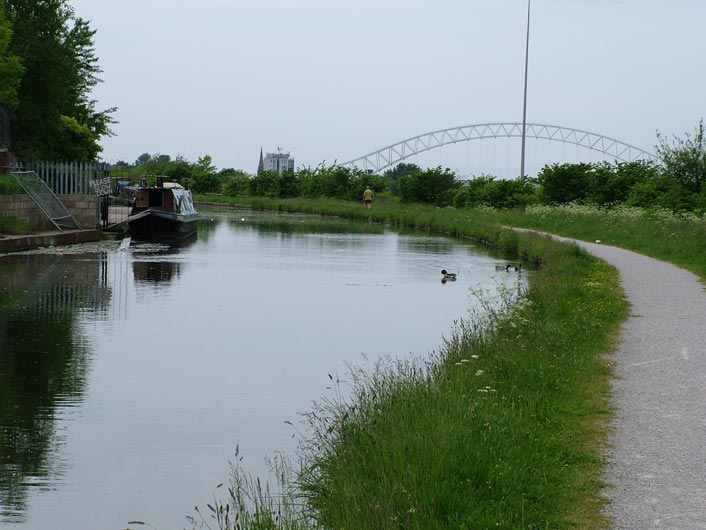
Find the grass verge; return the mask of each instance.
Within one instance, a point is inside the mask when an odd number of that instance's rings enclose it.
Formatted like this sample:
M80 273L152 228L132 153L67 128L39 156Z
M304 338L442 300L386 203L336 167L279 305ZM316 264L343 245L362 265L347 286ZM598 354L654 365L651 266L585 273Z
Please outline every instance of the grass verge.
M543 266L531 277L530 288L518 305L508 303L505 311L487 311L463 323L441 349L437 359L378 364L373 371L354 371L353 386L344 398L323 401L307 414L309 436L302 443L296 472L276 489L286 491L283 497L265 495L259 482L245 479L241 471L234 471L228 500L210 507L217 528L444 529L586 529L604 526L600 493L601 451L610 410L606 399L610 372L602 355L612 348L612 339L626 311L615 270L573 246L560 245L543 237L501 229L495 218L480 219L465 211L377 204L371 212L350 204L327 201L276 201L276 209L372 218L379 221L474 238Z
M516 211L489 210L485 212L479 212L479 216L487 220L492 219L498 223L535 229L588 241L599 241L603 243L628 249L682 266L706 280L706 218L687 213L674 213L663 210L648 210L627 207L605 208L576 205L566 205L554 207L538 206Z

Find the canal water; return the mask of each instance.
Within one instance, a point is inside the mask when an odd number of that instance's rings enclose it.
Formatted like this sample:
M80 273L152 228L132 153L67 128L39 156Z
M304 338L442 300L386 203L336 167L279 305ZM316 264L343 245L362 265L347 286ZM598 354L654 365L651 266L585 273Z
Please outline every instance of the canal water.
M133 242L122 250L119 242L105 242L0 256L0 528L88 530L134 528L129 521L145 521L160 530L184 528L194 508L212 501L217 484L228 481L229 462L238 443L245 467L264 478L267 474L266 456L295 450L300 413L309 409L312 401L330 394L331 377L345 381L350 366L367 366L382 357L425 357L437 348L476 302L472 290L496 291L499 285L518 282L518 275L494 270L503 261L474 244L425 234L401 233L379 225L297 215L230 211L207 213L199 228L198 241L179 249ZM440 282L442 267L459 274L456 282Z

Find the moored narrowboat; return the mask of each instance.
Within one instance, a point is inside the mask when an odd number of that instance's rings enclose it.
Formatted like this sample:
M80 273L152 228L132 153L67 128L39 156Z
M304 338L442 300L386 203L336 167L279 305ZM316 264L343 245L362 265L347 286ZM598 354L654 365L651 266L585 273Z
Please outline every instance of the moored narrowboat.
M157 242L179 243L188 241L196 237L199 214L195 209L191 192L178 185L167 185L166 183L160 186L152 187L139 187L134 192L134 205L127 220L131 237L135 239Z

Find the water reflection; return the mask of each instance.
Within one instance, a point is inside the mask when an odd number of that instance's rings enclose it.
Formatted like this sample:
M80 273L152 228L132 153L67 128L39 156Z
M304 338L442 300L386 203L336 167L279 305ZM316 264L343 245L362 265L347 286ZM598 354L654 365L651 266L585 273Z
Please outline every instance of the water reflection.
M428 254L440 254L449 252L456 243L452 240L444 238L421 237L423 238L418 238L402 239L399 244L400 251L416 252Z
M17 522L25 519L28 488L47 487L61 476L64 468L59 451L64 439L58 426L57 408L81 404L86 385L90 350L75 323L80 310L102 312L110 301L110 290L106 283L104 258L66 260L59 256L15 256L3 258L0 262L1 285L0 290L0 416L2 423L0 430L0 520Z
M228 225L237 230L250 230L255 229L262 235L272 234L276 235L291 234L348 234L354 232L381 234L386 230L383 224L372 224L362 221L355 221L332 217L315 217L302 214L291 214L281 215L276 219L259 215L252 215L252 211L228 220Z
M180 265L178 262L166 261L133 261L133 269L134 277L137 282L152 282L156 283L165 282L169 282L180 274Z

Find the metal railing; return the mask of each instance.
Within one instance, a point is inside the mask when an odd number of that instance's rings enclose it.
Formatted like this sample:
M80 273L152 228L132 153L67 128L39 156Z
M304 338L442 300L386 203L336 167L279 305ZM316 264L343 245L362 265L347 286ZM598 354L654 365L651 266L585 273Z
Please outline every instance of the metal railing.
M49 186L33 171L23 171L21 172L13 172L12 174L20 185L25 191L35 202L41 210L59 230L70 229L82 229L81 225L72 214L58 198Z
M46 162L38 161L23 164L23 169L27 171L34 171L56 195L86 195L93 194L89 181L109 176L109 164L94 162Z

